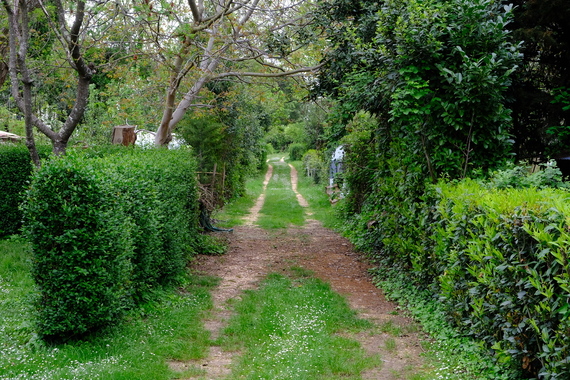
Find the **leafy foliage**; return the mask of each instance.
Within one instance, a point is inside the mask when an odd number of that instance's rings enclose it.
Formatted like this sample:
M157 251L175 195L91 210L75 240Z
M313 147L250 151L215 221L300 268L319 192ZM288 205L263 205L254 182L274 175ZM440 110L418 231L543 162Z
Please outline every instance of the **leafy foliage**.
M288 148L289 154L289 159L293 161L296 161L301 160L306 150L306 148L304 144L300 143L293 143L295 144L291 144Z
M2 201L0 204L0 214L2 217L0 220L0 237L18 233L21 226L22 214L19 208L22 199L22 195L33 173L33 166L31 161L29 152L25 145L0 144L0 185L0 198ZM39 152L42 158L49 156L49 148L45 147L39 147Z
M569 263L566 250L568 229L567 222L570 211L566 204L567 192L546 187L554 180L560 180L560 176L547 174L553 167L545 169L542 175L529 174L524 178L504 180L508 175L512 179L514 170L483 184L468 179L458 183L439 183L430 187L422 197L422 202L396 203L397 197L387 206L391 212L383 212L367 207L351 221L350 236L359 247L364 247L380 262L412 277L416 287L429 290L442 301L450 320L465 334L482 341L498 362L522 371L528 376L552 379L565 378L570 374L567 358L569 354L567 300L570 295L568 284Z
M326 162L320 152L314 149L310 149L303 155L302 159L304 171L306 176L312 178L313 182L318 184L322 183L326 180L328 172Z
M544 188L568 188L568 183L564 182L562 174L555 161L551 160L547 164L542 165L542 169L530 174L527 167L519 166L515 166L495 172L489 181L489 186L496 189L509 188L524 188L533 187L541 189Z
M72 154L62 159L55 159L43 165L34 178L24 206L24 230L31 242L34 255L33 275L40 293L37 304L39 335L51 339L70 339L93 331L103 326L115 323L125 310L133 307L149 296L154 289L175 283L186 263L196 231L196 189L194 177L195 165L188 150L174 151L125 151L120 155L111 155L101 158L93 158L79 154Z
M360 212L362 205L367 197L371 194L375 182L374 179L375 173L378 169L377 148L378 144L376 131L378 126L378 121L367 112L359 112L350 123L346 127L348 134L341 140L344 150L344 155L342 171L343 183L341 186L347 190L347 195L346 204L350 212Z
M216 165L218 174L225 170L225 180L216 180L215 191L217 205L221 205L226 201L244 194L246 177L265 166L266 149L262 141L262 135L265 124L266 111L259 100L246 93L241 86L221 81L209 83L210 92L205 94L212 98L210 102L215 106L211 109L198 109L186 116L179 125L179 133L187 143L193 147L198 161L198 170L202 172L211 173ZM203 182L211 183L213 179L204 177Z
M437 207L436 219L434 259L439 272L437 277L441 296L454 320L465 332L482 340L494 350L497 360L503 363L514 362L527 373L547 379L564 378L570 374L567 358L570 354L568 336L568 266L566 247L568 243L566 219L569 211L564 204L567 194L549 189L513 189L505 191L486 191L474 184L467 182L454 187L442 187L443 195Z
M409 156L433 182L441 176L464 177L475 168L492 168L505 159L511 142L508 133L510 125L509 112L504 106L504 94L519 58L516 47L509 42L506 27L510 19L510 8L485 0L455 0L451 2L427 2L392 0L381 3L360 2L351 10L343 8L344 2L339 0L329 5L323 5L322 22L329 30L336 45L325 63L316 93L333 96L339 100L337 115L338 123L333 122L331 136L338 138L347 133L336 126L345 124L360 110L370 111L380 118L379 141L383 146L381 153L387 156L399 158L402 167Z

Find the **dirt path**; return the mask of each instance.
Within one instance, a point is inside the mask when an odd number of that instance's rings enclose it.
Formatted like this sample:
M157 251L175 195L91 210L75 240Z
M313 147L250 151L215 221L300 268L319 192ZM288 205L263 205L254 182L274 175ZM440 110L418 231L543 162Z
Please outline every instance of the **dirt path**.
M259 211L263 205L263 194L246 220L247 225L236 227L230 237L230 247L228 253L222 256L199 256L195 264L195 270L220 277L222 281L213 293L214 309L205 324L214 339L218 336L232 314L227 300L238 298L243 290L255 288L261 279L269 273L283 271L295 265L314 271L316 276L330 283L333 289L346 297L352 308L358 311L361 317L371 320L377 326L371 331L354 336L370 354L380 354L383 362L382 366L362 374L362 379L406 379L422 366L420 342L421 336L412 320L402 315L394 304L386 301L381 291L372 284L368 272L370 264L354 251L349 242L334 232L321 226L319 222L309 219L305 226L272 232L264 230L254 225ZM214 345L208 358L197 363L208 372L205 379L222 379L230 374L230 367L234 353L225 352ZM301 205L308 206L302 195L296 192L297 174L293 167L291 173L292 184ZM265 188L271 177L271 167L266 178ZM176 362L175 367L185 364ZM399 333L392 333L398 329Z

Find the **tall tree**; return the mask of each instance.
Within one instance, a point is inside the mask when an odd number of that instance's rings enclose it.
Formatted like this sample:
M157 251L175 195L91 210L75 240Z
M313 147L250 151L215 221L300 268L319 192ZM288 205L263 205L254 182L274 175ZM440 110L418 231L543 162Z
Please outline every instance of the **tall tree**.
M11 92L17 106L24 115L26 126L26 141L35 163L40 164L35 149L33 135L33 126L36 127L52 141L54 153L58 155L64 153L71 135L83 116L89 95L89 85L96 69L85 61L82 43L86 33L86 2L81 0L65 4L70 8L66 8L61 0L56 0L48 6L43 0L35 2L29 2L25 0L1 0L7 13L9 22L9 66L11 85ZM35 71L30 68L29 63L30 31L30 13L35 9L42 9L45 16L44 22L48 23L62 47L63 58L76 75L76 92L74 104L70 110L65 121L59 130L55 130L34 111L32 104L32 88L38 78Z
M136 8L137 13L145 15L144 34L154 41L157 56L169 71L162 119L156 135L156 145L164 145L170 140L172 131L191 107L199 103L199 94L207 83L214 80L231 77L277 77L294 75L316 70L310 63L316 63L315 59L299 53L302 47L313 40L309 26L311 22L311 0L290 1L248 0L241 2L230 0L190 0L170 3L148 0Z
M381 121L378 132L384 136L378 140L391 145L382 147L386 155L408 161L412 157L433 182L442 175L459 178L478 168L491 168L507 157L509 146L510 113L504 105L504 93L510 83L510 76L516 67L519 56L516 46L509 42L507 26L509 22L511 9L489 0L418 1L388 0L377 2L337 0L321 4L320 19L335 45L328 55L317 86L317 94L329 95L340 100L339 123L330 133L337 140L345 133L344 125L361 109L377 114Z

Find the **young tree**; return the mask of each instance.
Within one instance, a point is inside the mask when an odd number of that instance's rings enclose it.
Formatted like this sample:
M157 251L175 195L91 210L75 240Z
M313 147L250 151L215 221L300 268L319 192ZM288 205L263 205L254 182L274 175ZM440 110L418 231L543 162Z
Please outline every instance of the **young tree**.
M41 0L32 3L25 0L2 0L3 7L6 11L9 22L9 59L8 63L11 83L11 92L17 106L24 115L26 127L26 142L35 163L39 166L39 159L35 150L33 135L33 126L35 126L52 141L54 153L58 155L64 153L71 135L83 116L89 95L89 85L96 69L85 61L82 46L86 31L86 2L81 0L64 4L61 0L56 0L48 6ZM32 88L38 78L35 71L30 68L29 61L30 33L30 14L37 8L41 9L45 16L44 22L49 23L50 29L62 46L63 58L76 74L76 92L75 101L67 116L66 120L58 131L54 130L32 107Z

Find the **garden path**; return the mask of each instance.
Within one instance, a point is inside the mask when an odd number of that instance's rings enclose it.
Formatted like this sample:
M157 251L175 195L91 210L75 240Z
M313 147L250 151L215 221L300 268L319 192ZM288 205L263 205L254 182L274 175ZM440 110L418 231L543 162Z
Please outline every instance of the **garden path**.
M373 322L375 326L371 331L350 335L360 342L369 354L379 354L382 359L382 366L363 373L361 378L382 380L407 379L423 370L425 365L422 356L421 341L426 338L413 321L393 303L386 300L381 290L374 286L368 273L371 264L361 255L355 252L349 241L323 226L317 220L307 219L304 226L272 231L263 230L255 225L256 218L263 204L264 193L246 218L246 225L235 227L233 233L229 235L229 251L223 256L199 256L194 264L194 271L220 277L222 281L213 292L214 306L213 313L204 321L214 340L228 322L232 310L228 304L228 300L239 299L243 290L256 288L258 284L268 273L286 271L293 266L301 266L314 272L317 277L329 283L335 291L345 296L352 308L358 311L360 316ZM207 371L205 379L223 379L229 375L233 356L240 353L224 352L220 347L212 346L208 357L196 363L171 363L174 368L198 364ZM300 204L306 208L309 203L296 191L297 181L297 171L291 168L291 183ZM272 169L270 165L264 186L265 190L271 177ZM395 328L401 331L397 336L392 335Z

